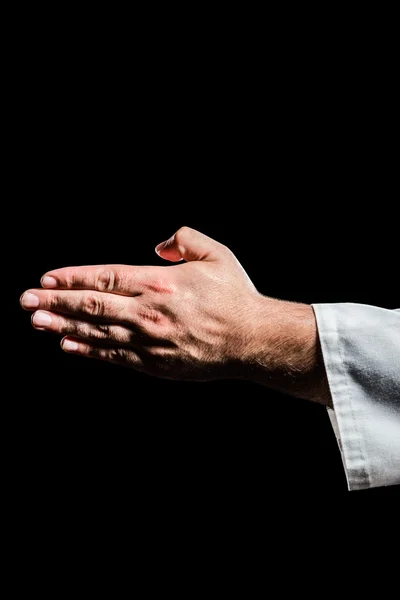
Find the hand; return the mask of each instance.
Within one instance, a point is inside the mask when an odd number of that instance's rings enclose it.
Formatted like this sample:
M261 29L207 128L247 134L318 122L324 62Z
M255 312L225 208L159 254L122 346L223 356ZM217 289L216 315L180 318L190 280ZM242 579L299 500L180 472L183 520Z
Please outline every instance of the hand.
M121 364L161 377L178 379L209 380L219 378L248 378L291 394L329 404L331 400L320 353L316 323L312 307L268 298L259 294L241 266L229 249L197 231L185 227L155 249L162 258L174 262L184 259L185 263L168 267L109 265L64 268L48 272L41 280L43 289L28 290L20 300L26 310L38 310L33 314L32 323L35 328L65 335L61 343L64 351Z
M63 268L49 272L42 279L43 289L30 290L22 296L21 303L26 310L41 309L33 314L32 323L36 329L49 331L67 336L62 340L62 348L68 352L109 361L136 368L158 376L173 378L207 379L240 376L240 366L251 327L250 319L259 294L231 252L221 244L192 229L182 228L169 240L157 248L159 255L165 259L176 262L185 259L187 263L169 267L156 267L113 265Z

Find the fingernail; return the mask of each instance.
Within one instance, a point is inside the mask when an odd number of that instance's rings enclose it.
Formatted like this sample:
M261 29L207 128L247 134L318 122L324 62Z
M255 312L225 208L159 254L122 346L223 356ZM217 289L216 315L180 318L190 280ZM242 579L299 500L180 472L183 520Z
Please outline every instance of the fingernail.
M161 243L156 246L155 250L157 254L164 249L167 244L168 240L166 241Z
M32 321L35 326L44 327L50 326L52 322L52 318L46 313L41 311L37 311L33 316Z
M54 277L48 276L44 276L43 278L42 276L41 283L42 287L51 288L59 286L57 281Z
M64 340L62 344L63 351L64 350L70 352L76 351L78 348L78 343L70 340Z
M34 308L38 306L39 306L39 298L35 295L31 293L27 293L22 296L21 301L21 305L25 308Z

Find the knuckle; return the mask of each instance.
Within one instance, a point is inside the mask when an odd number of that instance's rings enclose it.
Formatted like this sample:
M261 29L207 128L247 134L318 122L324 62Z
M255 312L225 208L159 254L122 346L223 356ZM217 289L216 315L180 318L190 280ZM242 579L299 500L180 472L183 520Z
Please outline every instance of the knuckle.
M121 358L121 352L119 348L114 348L109 351L109 357L113 360L117 360Z
M70 271L65 273L65 287L69 289L72 288L74 288L77 280L76 281L76 276L73 270Z
M75 330L75 334L80 337L88 339L94 341L103 341L110 338L110 326L103 324L97 324L95 325L87 323L77 323Z
M76 323L74 320L66 319L61 318L59 322L59 332L63 335L70 336L70 335L79 337L78 331L78 328Z
M189 232L190 234L191 229L189 227L185 226L183 226L176 232L175 237L175 238L178 243L186 237Z
M112 271L102 269L96 273L95 280L95 289L101 291L106 292L110 292L114 290L116 286L116 274Z
M91 338L97 341L102 341L110 338L110 326L106 324L97 324L91 331Z
M122 348L112 348L109 352L109 357L112 361L119 362L127 362L129 359L129 354L126 349Z
M77 337L84 338L88 338L88 328L87 324L74 320L70 319L66 319L62 321L61 333L68 335L73 335Z
M145 289L152 292L159 294L171 294L175 293L177 289L176 285L171 282L160 276L157 276L148 281L145 285Z
M163 316L158 310L146 307L141 310L138 314L138 316L143 323L147 324L152 323L158 325L159 325L164 321Z
M50 310L53 310L58 308L60 304L59 296L57 294L53 293L48 297L48 306Z
M87 339L90 338L91 333L89 324L85 323L78 323L80 322L76 323L74 330L75 329L74 333L79 337Z
M100 300L98 296L94 295L89 295L84 299L83 304L83 312L91 316L96 317L102 316L104 310L102 301Z
M108 338L109 336L110 338L111 329L109 325L107 324L99 324L96 326L96 330L100 336Z

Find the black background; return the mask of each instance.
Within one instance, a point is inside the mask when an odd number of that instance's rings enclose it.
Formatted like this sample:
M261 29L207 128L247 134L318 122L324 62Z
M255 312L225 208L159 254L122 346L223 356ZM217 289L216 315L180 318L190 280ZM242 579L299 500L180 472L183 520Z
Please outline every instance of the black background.
M142 521L191 520L200 526L211 516L227 524L233 514L261 519L267 504L273 512L283 506L312 502L332 509L337 498L358 508L374 497L397 494L396 488L348 493L339 453L324 407L296 400L249 383L223 381L200 384L163 381L117 367L63 354L56 337L34 331L17 301L25 289L36 286L46 270L69 265L110 263L162 264L153 247L187 224L230 246L263 294L303 302L363 302L391 308L400 306L395 274L395 226L391 208L395 181L389 141L390 91L380 87L380 102L369 94L369 80L330 68L279 61L216 61L215 57L153 54L148 46L144 55L108 53L109 47L72 53L70 43L54 54L37 40L34 53L23 49L11 78L8 121L11 127L6 163L10 212L2 227L12 238L13 319L8 322L10 391L5 418L17 502L23 507L27 524L39 513L61 515L67 526L78 515L94 523L102 511L117 517L132 507Z

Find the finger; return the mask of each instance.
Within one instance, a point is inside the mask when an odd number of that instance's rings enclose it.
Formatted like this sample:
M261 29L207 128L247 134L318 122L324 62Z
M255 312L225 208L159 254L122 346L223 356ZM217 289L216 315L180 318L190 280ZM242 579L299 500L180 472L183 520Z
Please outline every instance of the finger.
M146 268L126 265L93 265L87 266L67 267L49 271L42 277L41 284L43 288L76 289L82 289L93 290L110 293L129 296L139 295L142 291L143 286L142 282L146 274Z
M31 289L23 294L20 301L22 307L27 310L32 310L41 309L53 312L67 314L72 314L80 318L80 316L91 319L111 320L118 323L125 322L131 322L136 310L136 305L137 301L133 298L128 298L123 296L87 290L55 290Z
M183 259L187 261L214 261L222 258L230 252L227 248L218 242L196 230L186 227L182 227L170 238L156 247L156 253L163 258L173 262L177 262Z
M32 324L35 329L65 335L71 335L91 342L119 344L125 346L131 345L137 335L131 330L123 326L105 323L99 323L89 322L49 312L41 311L37 311L32 316Z
M120 347L107 348L88 343L77 338L65 337L61 342L61 346L64 351L89 358L92 358L109 362L116 364L141 370L143 369L143 362L139 356L133 350Z

